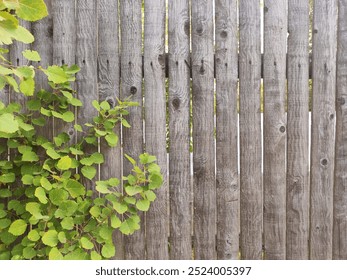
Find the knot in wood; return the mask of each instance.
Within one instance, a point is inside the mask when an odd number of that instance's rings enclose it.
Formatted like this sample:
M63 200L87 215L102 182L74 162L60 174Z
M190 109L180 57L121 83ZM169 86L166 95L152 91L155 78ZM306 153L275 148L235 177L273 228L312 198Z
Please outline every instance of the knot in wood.
M158 62L161 66L162 67L164 68L165 66L165 56L161 54L159 55L158 56Z
M175 110L178 110L180 106L180 100L178 98L174 98L172 102L172 104Z
M184 32L188 37L190 33L190 24L189 20L188 20L184 22Z
M324 159L321 160L321 165L323 166L327 166L328 162L328 160L324 158Z
M344 105L345 103L345 99L343 97L339 97L337 100L340 105Z
M280 129L279 129L281 133L284 133L286 130L285 126L281 126Z
M114 99L112 97L108 97L104 100L107 102L108 102L108 103L112 109L113 106L114 108L115 103Z
M226 38L228 34L227 31L223 30L220 34L221 38Z
M137 93L137 88L135 86L131 86L130 91L131 94L134 95Z

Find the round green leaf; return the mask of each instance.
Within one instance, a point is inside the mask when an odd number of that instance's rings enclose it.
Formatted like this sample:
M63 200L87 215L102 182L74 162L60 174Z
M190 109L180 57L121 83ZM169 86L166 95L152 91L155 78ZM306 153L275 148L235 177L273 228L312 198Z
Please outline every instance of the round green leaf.
M85 187L77 181L72 179L71 179L69 180L68 181L66 187L65 187L67 191L68 191L71 196L71 197L76 198L85 194Z
M90 180L92 180L95 176L97 172L96 168L91 166L85 166L81 168L81 171L83 175L84 176Z
M101 252L103 257L106 257L104 258L108 259L114 256L115 254L115 248L113 244L105 244L102 248Z
M47 204L48 200L47 199L45 190L41 187L37 187L39 188L36 188L35 193L34 195L38 198L41 203L46 204Z
M49 255L49 260L63 260L63 256L59 250L59 249L55 247L51 249Z
M18 121L16 121L13 114L7 113L3 113L5 114L0 115L0 132L9 133L14 133L18 131L19 129Z
M27 228L27 222L21 219L17 219L19 220L14 221L11 225L8 231L10 233L15 236L18 236L23 235Z
M0 230L7 228L11 223L11 220L6 218L4 219L0 219Z
M92 251L91 254L91 260L101 260L102 259L101 255L96 252L97 251Z
M69 156L65 156L63 157L59 160L57 164L57 168L61 170L67 170L71 168L72 164L72 160Z
M39 240L40 238L40 236L37 230L31 230L28 235L28 239L31 241L35 242Z
M62 119L66 122L73 122L75 118L74 114L72 112L68 111L64 113L63 112Z
M72 217L68 217L64 218L61 222L61 225L63 229L70 230L72 230L74 227L74 222Z
M150 203L149 200L145 199L141 200L139 200L136 204L137 209L141 211L148 211L149 207L150 207Z
M26 50L22 52L23 56L28 60L32 61L36 61L37 62L41 60L41 58L38 52L36 51Z
M31 247L27 247L23 249L23 257L26 259L31 259L35 257L37 253L36 250Z
M54 230L50 230L46 232L45 232L43 236L42 237L42 242L46 245L51 247L55 247L57 245L58 241L58 233Z
M89 250L93 249L94 248L94 244L85 237L82 237L80 241L81 243L82 248Z

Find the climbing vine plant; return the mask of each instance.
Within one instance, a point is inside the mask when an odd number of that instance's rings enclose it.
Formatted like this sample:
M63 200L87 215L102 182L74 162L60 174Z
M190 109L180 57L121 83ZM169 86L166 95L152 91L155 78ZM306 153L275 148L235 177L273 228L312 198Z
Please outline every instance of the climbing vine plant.
M28 44L34 41L33 35L26 29L20 25L18 19L33 21L39 20L47 15L47 9L43 0L0 0L0 93L7 86L11 87L14 94L21 94L30 97L25 109L13 102L8 104L0 103L0 259L108 259L114 257L116 249L112 241L112 236L115 230L127 235L139 229L140 219L138 213L149 209L151 203L156 199L155 190L162 185L162 176L154 156L144 153L136 160L126 155L133 166L132 173L122 178L111 178L101 181L96 180L99 166L104 163L103 155L97 152L90 154L87 146L97 146L100 140L104 141L111 147L118 145L118 135L113 131L116 125L130 126L123 116L128 114L127 108L138 104L128 101L120 101L113 107L106 101L92 101L98 113L89 124L75 124L74 129L84 137L74 144L67 133L62 132L50 140L39 134L39 127L45 127L47 119L54 118L68 123L75 122L74 108L84 106L71 86L79 69L77 65L69 66L59 66L55 65L44 68L29 65L14 66L4 57L7 51L3 46L12 44L15 40ZM35 92L35 74L41 70L47 77L47 81L51 89ZM39 52L27 50L22 53L28 61L40 61ZM86 189L83 182L92 181L94 191Z

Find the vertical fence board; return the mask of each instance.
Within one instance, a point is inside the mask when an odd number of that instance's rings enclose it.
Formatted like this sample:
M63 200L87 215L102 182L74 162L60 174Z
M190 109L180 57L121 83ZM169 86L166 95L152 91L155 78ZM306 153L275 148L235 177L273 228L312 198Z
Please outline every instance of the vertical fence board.
M264 9L264 63L263 67L264 91L264 154L263 160L264 170L264 237L265 259L285 259L286 207L286 123L285 106L286 84L286 65L287 11L287 0L265 0Z
M249 1L240 1L239 11L240 23L240 37L239 50L240 54L239 69L240 97L240 117L239 121L240 129L240 193L241 207L240 211L241 233L241 255L242 259L262 259L262 210L262 196L261 155L261 126L260 103L260 85L261 65L260 42L260 8L258 0L251 0Z
M76 47L76 36L75 13L75 1L67 0L52 0L53 33L53 64L58 65L72 65L76 63L75 59ZM55 118L54 123L54 130L53 134L56 135L63 132L67 133L70 137L72 143L76 140L76 133L73 127L73 123L67 123Z
M143 152L143 142L142 91L142 35L141 14L142 0L134 0L130 1L120 1L121 17L121 96L122 100L130 97L132 101L140 103L138 107L130 108L129 113L126 117L131 127L123 129L123 152L135 159ZM145 245L145 234L144 215L140 213L141 223L141 228L131 236L124 237L125 243L125 258L130 260L146 258ZM123 173L125 177L131 172L132 166L127 160L123 160Z
M120 96L120 88L119 43L119 32L118 9L118 0L100 0L98 3L98 79L99 101L107 101L111 107L117 106L117 100ZM100 180L107 180L110 178L122 178L122 163L120 142L116 147L110 148L105 140L100 141L100 152L104 155L105 161L103 165L100 169ZM113 235L113 239L116 249L115 259L124 259L124 239L122 234L117 229ZM115 132L120 138L121 134L120 124L115 128ZM121 186L118 187L120 190Z
M165 5L165 0L145 0L145 7L144 66L145 90L145 135L146 151L151 154L156 155L164 177L164 182L161 188L157 192L157 199L151 207L146 216L147 259L168 259L168 229L167 225L168 219L167 196L168 192L167 173L166 134L166 106L165 83Z
M214 67L213 44L213 1L210 0L206 1L201 0L192 2L192 67L193 89L193 144L194 196L194 250L196 259L216 259L216 200L215 177L214 124L214 80L213 75Z
M294 0L296 1L288 1L288 29L289 34L288 41L288 83L287 144L287 205L286 234L286 258L295 260L300 259L308 259L309 215L309 149L309 85L308 81L309 77L309 53L308 49L309 39L309 1Z
M333 259L347 259L347 175L346 177L347 166L347 107L346 103L347 99L347 0L339 0L338 3L339 12L337 54L337 75L336 130L335 165L334 207L333 241Z
M332 236L333 214L333 179L334 163L335 107L336 61L336 24L337 0L331 0L324 1L317 0L314 3L313 34L313 89L312 112L312 134L311 157L311 212L310 243L310 255L311 259L332 259Z
M191 193L189 139L189 117L190 95L190 70L188 66L190 59L190 31L189 0L180 0L178 1L169 1L169 102L170 122L169 126L170 132L169 174L170 192L170 259L191 259L192 255L191 232L191 214L190 201Z
M32 45L32 49L39 52L42 61L32 64L36 67L40 66L45 67L53 64L53 30L52 7L52 0L48 0L44 3L46 3L49 15L45 18L37 22L32 23L32 33L35 38L35 40ZM43 136L51 140L53 139L53 118L46 118L46 125L43 127L37 127L38 134ZM36 82L36 91L43 89L50 91L51 89L48 84L47 76L41 71L36 71L35 84Z
M216 79L216 170L217 209L217 255L218 259L237 259L239 254L239 210L240 202L239 198L238 169L237 130L238 132L237 92L238 88L238 55L237 34L238 30L237 25L237 1L221 0L215 1L216 23L216 51L215 59Z
M93 117L97 115L96 109L92 106L92 100L98 100L97 81L97 9L96 2L92 0L77 0L76 11L76 31L77 37L76 46L76 63L81 67L81 71L78 73L76 83L78 95L84 106L78 109L78 120L81 125L91 121ZM82 178L83 185L90 189L94 189L94 183L86 178ZM98 151L97 147L87 145L84 153L91 154ZM79 133L78 138L84 137Z

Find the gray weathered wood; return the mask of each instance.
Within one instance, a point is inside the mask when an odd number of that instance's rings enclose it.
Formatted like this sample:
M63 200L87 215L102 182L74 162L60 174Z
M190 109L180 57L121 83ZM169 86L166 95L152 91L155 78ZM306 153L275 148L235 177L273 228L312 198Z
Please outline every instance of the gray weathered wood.
M286 65L287 11L287 0L265 0L264 7L264 62L263 66L264 72L264 132L263 136L264 148L264 155L263 159L264 173L263 181L264 191L264 255L266 259L285 259L286 229L286 121L285 106L286 84Z
M53 64L58 65L73 65L77 62L75 60L76 48L76 36L75 13L75 1L67 0L52 0L53 33ZM76 135L75 131L73 127L73 123L67 123L55 118L54 123L54 135L64 132L69 135L72 143L76 142Z
M260 6L258 0L251 0L249 1L240 1L239 11L240 33L239 51L240 55L239 59L240 111L239 127L240 131L240 191L241 207L240 211L241 233L241 255L242 259L262 259L262 239L263 209L262 198L263 194L262 187L261 164L261 127L260 104L260 79L261 65L260 42Z
M194 255L196 259L216 259L216 207L215 162L214 127L214 87L213 70L214 66L213 47L213 0L199 0L192 3L192 60L193 104L193 168L194 174L193 178L194 182Z
M120 95L120 81L119 38L118 5L118 0L99 0L98 3L98 81L99 101L107 101L112 107L116 105ZM122 163L120 143L111 149L103 138L100 142L100 151L104 156L105 160L100 169L100 180L107 180L110 178L122 178ZM122 234L118 230L114 232L113 239L116 249L116 259L124 259L124 239ZM120 138L121 134L120 124L115 128L115 132ZM118 186L120 192L122 186Z
M240 206L238 176L238 159L237 140L238 122L237 101L238 79L238 53L237 34L238 30L237 23L237 1L221 0L215 1L216 21L216 53L215 58L216 80L216 169L217 209L217 255L218 259L238 259L239 253L239 208Z
M287 205L286 210L287 214L286 225L286 258L295 260L300 259L308 259L309 215L309 140L309 89L308 85L309 71L309 53L308 49L309 39L309 1L294 0L296 1L288 1L288 30L289 34L288 41L288 98L287 121Z
M191 199L190 164L189 141L189 116L190 94L190 70L186 63L190 61L190 27L189 4L189 0L180 0L176 1L169 1L169 78L169 103L170 123L169 127L170 131L169 173L170 191L170 259L191 259L192 255L191 230L191 213L190 203Z
M332 259L332 241L333 207L334 151L335 129L335 96L336 74L336 32L337 0L315 0L314 5L313 32L313 89L312 112L311 170L311 203L310 250L310 259Z
M165 50L164 46L165 42L165 0L145 0L144 48L144 67L145 89L145 135L146 151L151 154L155 155L163 173L164 181L162 186L157 192L157 199L152 205L146 216L146 227L147 259L168 259L168 207L167 203L168 195L167 170L166 137L166 105L165 82L165 59L164 54Z
M143 116L142 80L142 55L141 51L142 45L142 35L141 14L142 0L134 0L130 1L120 1L121 23L121 99L131 98L129 100L140 103L138 107L129 108L129 115L126 117L132 128L123 128L123 152L135 159L143 152ZM145 243L145 228L144 219L145 215L140 214L141 222L141 228L132 235L124 237L125 243L125 258L131 260L146 259ZM123 162L123 171L124 177L131 173L132 167L131 163L126 158Z
M93 0L77 0L76 5L76 32L77 36L76 45L76 64L80 66L81 70L77 75L76 86L79 99L83 102L83 106L78 109L78 121L82 126L86 123L91 122L93 117L97 115L96 109L92 105L92 100L98 100L97 79L97 13L96 15L97 7L97 3ZM90 179L82 178L83 185L90 189L94 189L94 184ZM85 153L90 154L97 152L98 148L90 145L86 146ZM83 137L82 133L79 133L78 138Z
M335 175L334 198L334 213L333 236L333 259L347 259L347 178L346 174L347 170L347 0L338 0L338 7L339 11L338 30L337 55L337 76L336 129L335 163Z
M42 61L32 64L36 67L40 66L45 68L46 67L53 64L53 28L52 5L52 0L45 1L48 11L49 15L45 18L39 21L32 23L32 33L36 39L32 44L32 49L39 52ZM53 119L51 116L50 118L46 117L46 125L43 127L37 127L37 133L51 140L53 139ZM48 84L47 76L41 71L36 71L35 81L36 85L36 91L43 89L50 91L52 89Z

